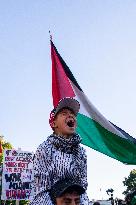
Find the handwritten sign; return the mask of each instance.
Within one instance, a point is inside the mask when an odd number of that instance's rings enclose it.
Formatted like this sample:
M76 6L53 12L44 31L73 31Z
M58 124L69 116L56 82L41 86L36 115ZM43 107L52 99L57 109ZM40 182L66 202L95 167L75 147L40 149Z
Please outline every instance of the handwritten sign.
M33 155L31 152L27 152L20 150L15 150L11 149L13 150L5 150L4 153L3 171L2 176L2 199L5 200L30 200L31 196L31 183L33 179L33 165L32 161L33 159Z

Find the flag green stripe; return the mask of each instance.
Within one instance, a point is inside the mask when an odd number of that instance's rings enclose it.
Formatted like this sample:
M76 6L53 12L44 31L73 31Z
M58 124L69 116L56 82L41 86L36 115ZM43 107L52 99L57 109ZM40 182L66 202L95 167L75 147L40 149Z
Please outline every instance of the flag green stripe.
M77 118L78 122L77 132L79 133L82 139L82 143L85 145L94 149L111 157L128 164L136 164L136 144L133 144L133 143L114 134L104 128L97 122L92 119L85 116L81 114L78 114Z

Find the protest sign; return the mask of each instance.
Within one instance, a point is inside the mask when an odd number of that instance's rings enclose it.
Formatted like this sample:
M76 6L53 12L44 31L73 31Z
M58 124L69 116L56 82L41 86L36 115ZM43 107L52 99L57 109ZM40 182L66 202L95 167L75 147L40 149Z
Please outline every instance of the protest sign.
M2 175L2 194L1 198L4 200L28 200L32 197L30 197L31 193L31 183L33 179L33 164L32 162L33 158L33 154L31 152L27 152L20 150L15 150L11 149L13 150L4 150L3 172Z

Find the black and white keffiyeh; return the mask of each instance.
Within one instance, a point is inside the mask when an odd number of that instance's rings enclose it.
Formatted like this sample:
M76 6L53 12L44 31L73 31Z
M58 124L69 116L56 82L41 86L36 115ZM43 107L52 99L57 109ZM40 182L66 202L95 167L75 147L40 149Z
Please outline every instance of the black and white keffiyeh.
M80 179L85 190L87 189L87 159L85 151L86 150L82 147L80 145L81 140L79 135L75 134L69 138L66 138L52 134L47 139L47 140L42 143L38 148L35 154L34 161L34 180L32 188L33 186L34 197L31 203L31 205L40 205L38 204L45 205L43 204L49 205L53 205L48 193L51 188L55 183L61 179L66 178L64 177L72 178L75 176ZM81 197L81 201L84 201L80 203L82 204L87 205L89 204L86 193ZM38 198L40 202L39 204L38 202Z

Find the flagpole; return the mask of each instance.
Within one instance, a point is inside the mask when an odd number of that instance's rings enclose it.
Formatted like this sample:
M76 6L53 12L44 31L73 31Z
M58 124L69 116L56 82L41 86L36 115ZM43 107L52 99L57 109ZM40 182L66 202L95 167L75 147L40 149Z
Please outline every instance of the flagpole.
M49 29L50 41L52 41L52 35L50 31Z

